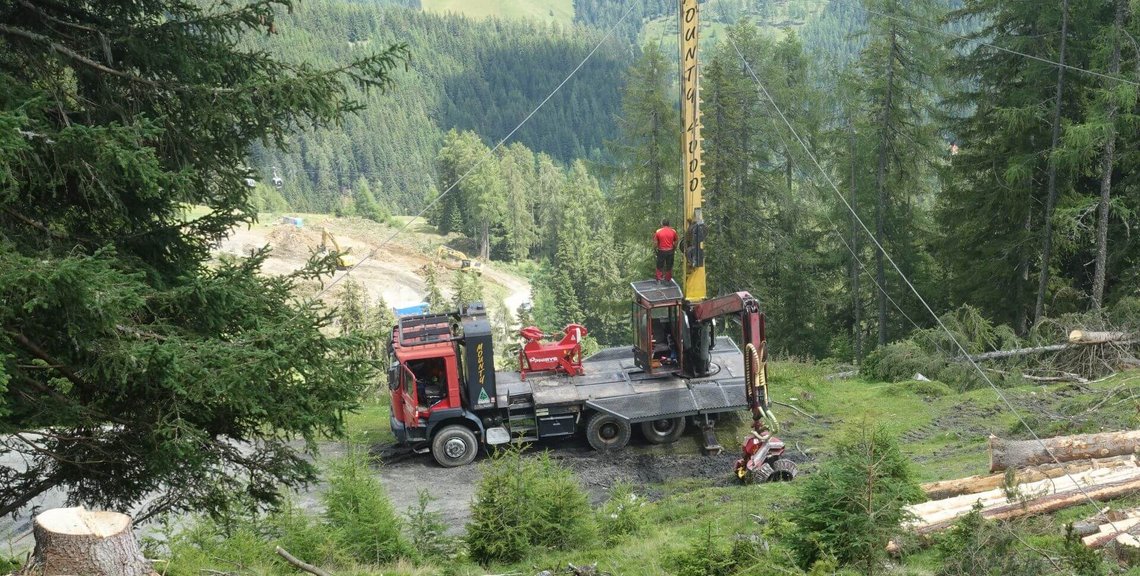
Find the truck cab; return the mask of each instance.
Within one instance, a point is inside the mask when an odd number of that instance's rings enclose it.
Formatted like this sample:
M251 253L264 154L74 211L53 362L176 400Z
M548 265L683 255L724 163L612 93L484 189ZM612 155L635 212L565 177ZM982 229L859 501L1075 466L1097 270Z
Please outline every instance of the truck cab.
M391 398L390 425L398 441L420 450L431 450L439 462L446 466L464 465L474 459L484 434L480 413L496 408L495 378L490 326L482 304L473 304L455 313L413 315L400 318L393 330L389 353L392 360L388 375Z

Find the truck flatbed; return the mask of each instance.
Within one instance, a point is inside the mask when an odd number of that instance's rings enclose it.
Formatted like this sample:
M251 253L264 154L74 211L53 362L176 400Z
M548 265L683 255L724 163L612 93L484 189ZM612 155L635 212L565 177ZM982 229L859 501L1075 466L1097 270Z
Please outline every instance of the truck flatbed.
M669 373L647 374L635 365L631 347L607 348L583 360L584 375L579 376L551 373L529 373L524 381L518 372L497 372L496 377L498 386L496 404L505 408L513 397L530 396L536 409L583 406L611 414L632 423L668 418L719 413L746 408L743 358L739 349L731 339L722 336L717 339L711 355L714 368L709 375L697 378L687 378Z

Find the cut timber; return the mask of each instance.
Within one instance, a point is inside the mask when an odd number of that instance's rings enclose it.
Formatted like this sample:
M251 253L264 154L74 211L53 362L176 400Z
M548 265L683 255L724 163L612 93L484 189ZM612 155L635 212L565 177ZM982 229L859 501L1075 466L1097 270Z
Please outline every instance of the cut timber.
M154 574L149 562L145 559L133 534L131 518L125 514L103 511L89 511L81 507L48 510L36 516L33 529L35 547L29 568L25 567L24 572L45 576L93 574L123 576L144 576Z
M1027 441L1007 441L992 435L989 437L990 471L994 472L1054 462L1050 452L1061 462L1133 454L1140 450L1140 431L1123 431L1107 433L1058 437L1043 439L1041 443L1035 440Z
M1084 493L1074 490L1042 497L1024 503L1020 502L985 508L982 512L983 519L1000 520L1050 513L1055 511L1087 502L1086 497L1095 501L1103 501L1130 495L1140 489L1140 479L1132 478L1094 486L1086 488ZM933 533L949 528L957 518L955 517L922 526L914 530L920 535Z
M1129 335L1124 332L1114 332L1092 331L1072 330L1068 337L1068 341L1073 344L1098 344L1121 341L1128 339Z
M1140 517L1135 517L1118 520L1098 526L1097 532L1082 538L1082 543L1086 546L1092 548L1100 548L1110 543L1122 534L1129 533L1135 531L1140 524Z
M1130 455L1101 459L1093 459L1066 463L1062 466L1054 463L1018 471L1013 480L1015 484L1019 484L1057 477L1093 469L1114 468L1133 465L1134 457ZM927 483L920 486L931 501L967 494L973 494L1001 488L1007 481L1004 473L977 476Z
M1052 479L1048 479L1018 485L1016 491L1020 496L1012 501L1004 488L921 503L906 507L915 518L908 526L922 534L931 525L942 526L970 512L977 503L983 507L983 515L1002 509L1012 502L1019 506L1023 503L1030 505L1044 498L1074 493L1079 494L1079 487L1093 488L1118 484L1122 482L1140 481L1140 468L1132 467L1090 470Z

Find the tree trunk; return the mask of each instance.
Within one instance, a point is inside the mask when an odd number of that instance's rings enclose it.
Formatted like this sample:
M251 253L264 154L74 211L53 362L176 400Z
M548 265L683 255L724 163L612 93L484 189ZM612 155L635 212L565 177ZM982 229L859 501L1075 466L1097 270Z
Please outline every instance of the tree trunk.
M1014 294L1014 303L1016 307L1015 329L1019 335L1025 335L1029 332L1027 303L1025 299L1025 291L1029 284L1029 255L1027 250L1023 248L1020 252L1016 284L1017 288ZM1031 233L1032 223L1033 204L1031 200L1027 205L1024 226L1027 238ZM1032 199L1032 178L1029 178L1029 198Z
M90 575L145 576L154 574L149 562L145 559L134 536L130 517L120 513L101 511L88 511L82 507L51 509L36 516L33 531L36 544L30 565L23 571L43 576L64 575Z
M1116 104L1110 103L1107 119L1109 133L1105 143L1102 167L1101 193L1098 206L1097 247L1092 298L1093 308L1098 309L1102 307L1106 273L1107 251L1107 238L1116 135L1115 124L1118 111ZM1125 4L1124 0L1116 0L1115 5L1114 36L1113 51L1110 68L1111 75L1116 76L1120 71L1120 36L1123 31Z
M1140 451L1140 431L1123 431L1107 433L1058 437L1042 439L1041 444L1035 440L1019 441L1007 441L992 435L989 437L990 471L996 472L1008 469L1050 463L1054 463L1049 451L1059 462L1133 454ZM1042 442L1048 448L1048 452L1043 448Z
M856 365L860 364L862 359L861 301L860 292L860 271L861 265L858 255L858 226L856 216L857 212L856 163L856 142L854 130L849 121L850 186L850 205L852 210L851 225L851 239L852 259L851 278L853 313L854 361Z
M887 309L884 261L885 238L887 158L889 154L890 114L893 104L894 61L897 45L892 21L890 34L891 40L891 47L888 53L888 67L886 81L886 89L880 123L880 142L878 151L876 220L876 240L878 244L876 254L876 278L879 288L877 297L878 309L878 344L883 347L887 341Z
M1056 165L1052 157L1058 146L1059 139L1064 79L1064 71L1067 34L1069 0L1062 0L1062 18L1057 87L1052 129L1052 139L1048 164L1048 179L1046 208L1044 216L1044 226L1041 269L1034 317L1035 325L1040 322L1044 314L1044 302L1049 276L1052 252L1052 219L1057 198L1056 173Z

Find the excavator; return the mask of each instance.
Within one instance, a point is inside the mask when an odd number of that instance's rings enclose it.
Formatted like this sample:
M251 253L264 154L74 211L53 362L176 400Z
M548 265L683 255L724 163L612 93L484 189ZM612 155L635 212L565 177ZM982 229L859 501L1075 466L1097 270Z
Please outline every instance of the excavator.
M469 257L464 253L444 245L440 245L437 250L437 257L441 259L445 266L451 269L456 269L466 271L471 271L479 275L482 275L483 266L482 262Z
M587 327L569 324L558 342L542 343L547 334L532 326L519 332L528 341L519 353L519 371L495 371L490 324L482 303L472 303L453 312L401 317L388 344L393 362L388 373L392 404L391 427L398 442L431 454L440 465L450 467L471 463L480 447L569 437L582 431L592 447L602 452L623 448L630 440L632 425L639 425L642 436L652 444L676 442L690 422L702 428L706 452L722 451L712 427L719 415L747 408L753 418L752 430L735 465L735 474L742 482L790 480L798 473L794 462L784 457L784 443L772 433L778 425L768 409L765 319L758 300L745 291L708 298L705 267L708 227L703 218L700 125L697 58L698 0L679 0L684 211L683 287L672 280L632 282L631 318L634 346L608 348L583 359L581 343ZM720 317L735 317L742 327L739 344L715 331Z
M322 228L322 241L318 248L318 253L322 255L328 253L331 249L337 256L337 270L346 270L353 267L358 263L358 259L350 253L350 249L342 250L335 238L327 229Z

